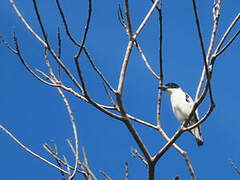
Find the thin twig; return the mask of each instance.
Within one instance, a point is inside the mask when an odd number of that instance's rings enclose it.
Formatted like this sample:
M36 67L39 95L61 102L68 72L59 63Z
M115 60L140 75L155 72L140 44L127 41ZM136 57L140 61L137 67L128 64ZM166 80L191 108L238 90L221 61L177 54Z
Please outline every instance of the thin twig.
M89 3L88 9L88 13L87 22L86 24L84 33L83 38L81 43L80 48L77 54L74 58L74 59L78 59L83 49L85 43L89 28L91 18L92 8L92 0L88 0L88 5Z
M156 0L153 4L151 8L146 16L139 27L136 32L133 36L134 41L135 40L141 31L148 20L156 7L157 7L157 5L160 0Z
M36 78L42 82L50 86L54 86L54 84L52 84L44 80L37 75L28 65L22 56L21 52L20 51L17 39L15 32L14 30L13 34L14 38L14 42L17 54L22 63L29 72Z
M159 81L159 86L162 86L163 84L163 68L162 63L163 63L162 46L162 41L163 35L162 30L163 26L162 19L162 4L160 4L160 7L157 6L159 22L159 69L160 73L159 78L160 76ZM162 90L160 89L158 89L158 93L157 106L157 124L159 128L160 129L161 129L160 112L161 108L162 94ZM153 3L153 0L152 1Z
M118 91L117 89L118 94L122 95L124 81L127 68L129 60L129 59L134 42L144 26L150 17L152 13L157 5L159 1L160 0L156 0L154 3L146 16L139 27L136 32L133 36L129 41L125 55L123 62L121 71L118 86Z
M183 130L185 131L189 131L194 128L198 126L204 122L206 120L213 110L215 106L214 104L210 104L212 105L210 106L208 111L207 112L203 117L203 118L196 123L191 126L187 127L184 127Z
M83 47L83 49L86 55L87 56L90 63L93 68L104 82L113 93L117 92L116 91L110 84L106 79L104 76L94 63L91 57L90 56L90 55L85 47Z
M69 77L80 90L81 88L80 86L74 77L61 61L56 55L54 51L49 47L48 41L46 41L48 43L46 43L39 37L35 31L34 32L32 28L31 28L23 17L21 13L20 13L15 5L14 1L12 0L9 1L11 2L12 6L19 17L20 19L31 33L45 46L43 47L47 47L56 60L61 66ZM53 85L48 83L48 82L45 81L40 78L36 78L46 84L51 85L49 86L53 86ZM47 37L45 31L43 31L44 36L46 40L47 40L46 37ZM40 20L41 29L44 30L41 24L42 24ZM39 13L37 13L38 15L39 15ZM37 17L40 18L39 16ZM38 10L36 11L38 12Z
M0 124L0 129L1 129L12 139L21 147L26 151L32 155L45 162L55 168L67 174L68 172L62 169L56 165L45 159L32 151L24 145L12 134L4 127Z
M213 57L215 55L216 57L216 55L219 51L228 35L234 26L240 18L240 13L239 13L232 22L230 26L228 28L224 34L222 38L217 46L217 49L216 47L214 54L213 52Z
M126 114L127 118L128 118L140 124L147 126L156 130L158 130L158 126L156 126L143 120L137 118L129 114Z
M91 0L89 0L88 16L86 25L83 37L80 47L79 51L77 53L74 57L75 67L76 65L78 75L82 85L83 91L84 96L88 99L88 96L85 83L83 77L80 67L79 60L80 55L83 49L84 43L85 43L88 31L91 18L91 14L92 10L91 5Z
M118 12L118 20L119 20L121 24L124 28L129 38L130 34L129 36L129 31L124 19L120 4L119 3Z
M211 101L211 104L214 104L213 96L212 94L211 83L210 78L211 78L208 71L208 65L210 60L209 59L212 53L213 48L216 36L217 28L218 28L218 24L220 16L220 10L221 4L221 0L217 0L219 1L215 4L214 2L213 14L214 18L214 23L211 37L211 41L210 42L208 51L206 59L205 58L204 63L207 80L206 86L208 85L210 101ZM201 89L201 85L200 84L199 89ZM199 96L198 94L197 98ZM204 80L204 75L203 78Z
M65 27L66 32L68 36L73 43L79 47L81 47L81 45L74 39L69 30L66 20L64 13L59 2L59 0L56 0L57 6L59 11Z
M160 3L160 6L156 6L156 7L158 11L159 12L161 8L162 5ZM152 0L151 0L153 4L155 2L156 1Z
M93 178L93 179L97 180L97 178L96 177L90 169L88 163L87 157L86 154L85 149L83 146L82 149L84 160L84 165L88 172Z
M78 166L79 154L78 138L77 134L77 130L74 117L70 106L67 99L62 91L58 86L57 89L63 100L67 108L72 125L74 134L75 142L75 151L74 155L75 157L75 165L73 173L69 176L69 180L73 179L76 174ZM56 83L57 81L52 69L52 68L48 59L47 53L47 49L45 47L45 58L47 66L49 70L50 75L51 73L52 78L50 79L52 83Z
M105 90L108 97L112 104L115 109L119 109L116 103L114 101L110 93L104 83L103 85ZM121 110L119 110L119 111L120 111Z
M128 163L126 161L125 166L126 171L125 180L129 180L129 176Z
M35 32L34 30L33 32L33 30L28 24L23 17L17 8L13 0L10 0L10 2L12 5L12 6L20 19L31 33L46 47L47 47L47 45Z
M98 171L108 180L112 180L112 178L103 171L101 170Z
M49 152L55 159L58 165L61 169L63 169L62 164L62 162L58 159L60 159L58 155L57 146L55 142L54 143L55 151L50 147L52 146L50 146L46 143L43 144L43 146L47 152ZM61 171L60 172L63 179L64 180L66 180L65 174Z
M237 32L227 44L220 50L219 51L214 57L216 58L218 56L226 50L226 49L234 40L240 33L240 28Z
M240 171L235 165L231 159L229 159L229 161L236 172L240 175Z
M46 62L47 67L48 67L49 72L51 76L50 81L51 79L53 84L56 83L57 85L57 80L55 76L52 68L48 59L47 50L47 48L44 48L44 54Z
M211 38L209 46L207 55L204 60L204 69L202 70L202 74L200 80L197 90L195 99L199 98L200 92L202 88L203 83L205 75L206 73L207 80L206 87L207 85L209 89L209 93L211 104L214 104L214 102L211 87L209 71L208 69L209 59L211 55L213 48L215 40L216 34L217 31L220 14L221 0L218 0L218 3L216 4L214 3L213 13L214 19L214 24L213 26ZM196 5L195 6L196 8ZM199 30L200 32L200 29Z
M58 58L61 59L61 48L62 50L61 45L61 39L60 30L58 27ZM58 70L58 77L61 83L62 80L60 79L62 79L61 76L61 67L59 63L58 64L58 68L57 66Z
M38 8L37 3L36 5L36 0L33 0L34 7L38 20L39 23L45 40L47 46L46 46L54 58L57 62L59 64L60 64L63 69L72 81L77 87L82 93L83 91L83 89L75 78L71 73L69 70L62 62L58 57L54 51L50 46L45 29L42 23L42 22Z
M5 40L1 34L0 33L0 38L6 47L14 53L17 54L17 51L11 47L9 43Z
M63 158L67 167L68 173L67 173L69 177L71 174L71 172L70 167L68 163L67 158L66 159L65 155L63 155Z
M187 165L189 171L192 178L192 180L196 180L196 177L192 166L188 157L187 153L185 152L183 155L185 159L185 161Z
M179 180L179 178L181 177L177 176L172 179L174 180Z
M131 148L132 152L132 156L135 157L137 156L147 167L148 165L148 163L142 155L138 152L136 148Z
M60 158L57 153L58 152L55 153L50 146L46 143L45 142L43 146L47 151L48 152L58 161L62 164L66 166L67 166L66 162L61 159ZM84 175L87 173L78 169L77 171L82 174ZM73 167L68 164L69 168L73 170L74 170L74 167ZM56 147L56 144L53 145Z
M145 64L148 69L153 75L155 77L159 80L160 80L160 78L153 70L147 60L140 46L135 39L135 44L142 58L145 63Z
M79 145L77 131L75 120L71 109L69 104L68 101L63 93L60 88L57 88L57 89L59 93L62 97L62 99L63 99L68 111L70 119L71 119L72 126L74 134L75 144L75 154L74 152L75 160L75 165L74 170L70 177L69 176L69 180L73 179L76 174L78 166L79 154Z
M204 44L201 31L200 27L200 23L199 21L197 9L195 0L192 0L194 12L196 25L197 25L198 34L200 42L202 53L204 61L205 63L206 58L206 54L204 46ZM205 71L206 70L209 70L208 69L207 67L207 69L204 66L204 69L201 76L199 85L196 93L195 100L198 98L200 93L203 81L203 78L201 78L205 76ZM208 71L207 72L208 74Z
M124 0L125 4L124 2L125 6L125 16L126 14L128 27L127 30L128 28L128 35L130 40L132 37L132 27L130 18L130 14L128 0Z

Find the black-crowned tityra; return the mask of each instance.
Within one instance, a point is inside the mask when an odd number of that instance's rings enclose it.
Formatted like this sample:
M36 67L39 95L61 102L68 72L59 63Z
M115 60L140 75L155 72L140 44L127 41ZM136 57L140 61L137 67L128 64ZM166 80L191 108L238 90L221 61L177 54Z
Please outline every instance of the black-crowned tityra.
M184 123L187 119L188 120L190 114L193 108L194 103L191 97L186 93L175 83L167 83L166 85L158 87L167 93L170 97L172 108L173 112L180 123ZM203 139L201 135L200 128L200 126L198 126L194 128L190 130L190 131L194 137L195 136L198 146L203 145ZM198 111L196 110L191 119L186 124L187 128L188 127L194 124L199 121Z

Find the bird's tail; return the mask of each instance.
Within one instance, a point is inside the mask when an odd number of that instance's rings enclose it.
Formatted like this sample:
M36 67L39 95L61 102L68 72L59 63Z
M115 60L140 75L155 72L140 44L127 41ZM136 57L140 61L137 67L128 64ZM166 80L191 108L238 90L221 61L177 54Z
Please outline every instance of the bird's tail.
M204 145L203 144L203 139L201 135L200 128L198 127L194 128L191 130L191 133L195 136L198 146Z

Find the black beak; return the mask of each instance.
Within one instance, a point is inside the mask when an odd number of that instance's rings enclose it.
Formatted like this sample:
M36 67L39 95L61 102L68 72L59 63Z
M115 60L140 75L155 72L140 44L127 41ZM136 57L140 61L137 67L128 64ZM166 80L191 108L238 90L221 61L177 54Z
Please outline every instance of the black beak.
M164 86L159 86L158 89L160 89L164 91L168 88L167 87L163 85Z

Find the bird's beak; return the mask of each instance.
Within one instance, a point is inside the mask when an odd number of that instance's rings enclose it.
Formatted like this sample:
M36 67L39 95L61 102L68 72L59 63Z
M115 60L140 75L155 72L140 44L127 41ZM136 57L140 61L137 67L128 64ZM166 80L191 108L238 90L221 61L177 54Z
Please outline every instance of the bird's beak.
M158 89L160 89L164 91L168 90L167 89L167 87L163 85L161 86L159 86Z

